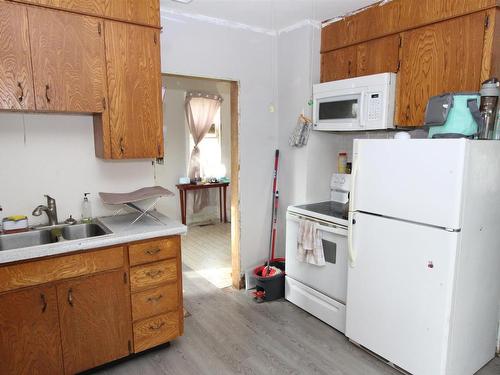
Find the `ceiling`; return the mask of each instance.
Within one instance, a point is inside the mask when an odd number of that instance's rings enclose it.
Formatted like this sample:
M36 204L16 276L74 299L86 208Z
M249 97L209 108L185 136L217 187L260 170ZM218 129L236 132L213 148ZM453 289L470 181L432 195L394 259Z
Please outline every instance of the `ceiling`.
M184 13L197 14L229 21L272 30L279 30L307 19L319 21L324 21L350 12L376 2L375 0L193 0L189 5L169 0L160 0L161 9Z

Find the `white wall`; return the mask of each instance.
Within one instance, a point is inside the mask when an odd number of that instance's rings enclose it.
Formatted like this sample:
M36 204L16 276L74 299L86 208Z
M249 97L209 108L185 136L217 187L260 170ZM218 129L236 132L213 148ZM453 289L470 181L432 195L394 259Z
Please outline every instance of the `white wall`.
M112 213L112 208L103 206L98 197L98 191L123 192L154 184L154 179L152 162L147 160L137 161L104 161L94 156L93 130L92 116L76 115L27 114L0 112L0 204L3 208L2 217L15 214L23 214L28 216L30 224L34 225L47 222L46 214L36 218L30 214L38 204L47 204L43 194L48 194L56 199L59 220L63 221L71 214L78 220L81 216L81 203L84 192L90 192L94 216L100 216Z
M165 156L163 165L157 165L155 179L157 184L167 188L176 194L175 198L165 199L159 202L158 210L168 216L180 220L181 216L177 185L180 177L187 176L187 167L191 151L189 147L189 135L184 107L186 91L199 91L219 94L223 100L221 107L221 132L220 136L221 146L221 163L225 166L228 176L230 176L231 166L231 117L230 94L230 83L226 81L219 81L208 79L174 76L163 76L163 84L166 89L163 107L164 111ZM192 214L192 194L188 194L187 224L219 220L219 202L218 189L210 189L209 206L196 214ZM228 187L226 200L227 214L228 221L230 218L231 186Z
M239 130L240 174L241 242L241 266L243 270L265 259L267 255L270 215L272 169L274 150L277 143L277 127L275 115L269 111L269 106L275 99L274 87L275 83L272 68L272 60L274 37L266 33L212 23L191 17L162 13L162 25L165 31L161 35L162 59L162 71L166 73L228 79L240 82L240 126Z

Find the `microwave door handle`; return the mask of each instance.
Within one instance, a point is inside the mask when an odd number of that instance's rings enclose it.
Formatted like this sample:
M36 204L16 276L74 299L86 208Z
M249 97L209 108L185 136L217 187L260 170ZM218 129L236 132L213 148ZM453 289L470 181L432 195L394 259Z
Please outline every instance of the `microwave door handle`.
M365 120L365 113L366 111L364 107L365 103L365 93L363 92L360 93L360 97L359 110L358 108L359 114L359 126L360 128L364 128L366 127Z

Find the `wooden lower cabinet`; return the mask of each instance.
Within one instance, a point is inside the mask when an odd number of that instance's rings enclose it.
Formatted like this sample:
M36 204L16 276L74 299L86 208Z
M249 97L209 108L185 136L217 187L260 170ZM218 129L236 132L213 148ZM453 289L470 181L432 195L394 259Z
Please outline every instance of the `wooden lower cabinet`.
M130 301L127 278L122 269L98 275L64 282L57 286L57 291L61 330L63 355L66 374L73 374L130 355L132 337L131 326Z
M134 324L134 334L135 352L140 352L169 341L179 336L179 319L178 312L174 311L147 319Z
M75 374L173 340L183 334L183 316L180 236L170 236L107 248L86 251L43 259L0 265L0 375L34 374L43 375ZM135 266L129 266L131 258L142 264Z
M137 321L145 318L163 313L167 311L173 311L178 309L179 305L178 284L175 282L133 294L132 297L132 317L134 321Z
M54 286L41 286L7 293L0 296L0 374L4 375L39 374L55 375L63 373L63 368L56 289Z

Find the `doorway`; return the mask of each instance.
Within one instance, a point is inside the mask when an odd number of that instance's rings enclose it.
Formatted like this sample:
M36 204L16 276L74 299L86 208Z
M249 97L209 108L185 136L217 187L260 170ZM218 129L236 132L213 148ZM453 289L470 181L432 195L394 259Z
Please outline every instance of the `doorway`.
M239 176L239 157L238 140L239 112L238 107L239 85L237 81L220 79L169 74L162 74L163 93L163 113L165 144L165 157L162 165L157 165L156 180L158 185L164 186L176 194L176 198L165 200L157 206L160 211L170 217L180 221L184 219L188 228L188 234L182 238L182 254L183 264L219 288L231 286L241 289L240 250ZM213 120L209 129L196 145L186 114L186 98L193 95L203 96L208 95L220 99L220 106L213 114ZM199 148L200 170L201 186L194 190L184 190L185 198L184 210L180 191L177 186L181 177L188 177L191 154L195 145ZM213 184L204 185L213 179L229 185L224 190L228 193L224 201L223 189ZM199 194L204 194L201 200Z

